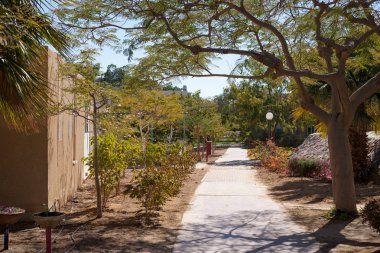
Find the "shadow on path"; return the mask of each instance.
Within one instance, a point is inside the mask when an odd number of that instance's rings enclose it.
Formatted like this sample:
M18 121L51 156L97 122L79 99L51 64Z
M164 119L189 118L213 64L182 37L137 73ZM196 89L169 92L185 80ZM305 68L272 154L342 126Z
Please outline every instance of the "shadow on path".
M231 160L229 161L225 161L215 162L214 166L229 166L227 167L234 166L258 166L260 165L260 161L258 160Z
M279 210L268 210L263 212L240 211L226 217L225 215L214 215L206 217L207 224L191 223L184 226L177 240L174 252L253 252L324 252L324 245L319 244L314 238L312 234L302 232L297 228L289 226L290 222Z

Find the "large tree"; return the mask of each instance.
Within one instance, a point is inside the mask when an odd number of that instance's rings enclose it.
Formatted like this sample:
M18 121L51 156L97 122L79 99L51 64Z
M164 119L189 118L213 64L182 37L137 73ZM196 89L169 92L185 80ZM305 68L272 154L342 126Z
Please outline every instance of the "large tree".
M68 39L65 34L54 27L51 20L45 13L50 7L49 1L43 0L2 0L0 3L0 113L9 124L20 129L24 129L30 125L25 122L34 123L35 119L46 113L48 98L48 85L47 80L41 72L42 68L40 58L46 51L44 47L47 44L53 47L61 54L67 56L69 52Z
M129 36L127 41L131 49L143 46L149 55L140 61L142 73L149 73L158 76L161 72L166 77L189 75L196 76L222 76L251 79L272 78L288 78L292 80L301 106L313 114L327 126L331 165L333 174L333 196L337 210L357 213L350 146L348 135L349 129L357 109L363 102L380 88L380 71L360 87L352 92L348 89L346 77L347 66L354 65L361 67L377 61L378 37L380 33L379 8L379 1L371 0L332 0L328 1L290 0L275 1L265 0L259 1L245 0L127 0L123 1L107 0L71 0L61 16L71 28L77 28L99 40L98 36L121 28ZM256 66L257 71L250 74L216 74L211 72L208 67L211 57L219 54L231 54L236 55ZM320 106L308 92L307 85L321 80L331 87L331 101L329 106ZM372 47L371 55L361 53L362 47Z
M93 153L89 161L94 171L94 177L96 190L97 204L97 218L101 218L103 213L102 204L99 164L98 136L100 132L99 125L102 116L106 117L112 115L110 112L112 102L117 102L116 96L117 92L108 85L104 85L96 80L99 75L100 65L94 63L94 51L90 49L81 52L77 57L73 57L73 62L69 63L63 63L60 67L60 74L64 77L70 80L69 86L64 88L64 92L58 103L53 107L56 113L68 112L74 115L85 119L88 123L92 122L93 136ZM67 98L66 93L72 95Z

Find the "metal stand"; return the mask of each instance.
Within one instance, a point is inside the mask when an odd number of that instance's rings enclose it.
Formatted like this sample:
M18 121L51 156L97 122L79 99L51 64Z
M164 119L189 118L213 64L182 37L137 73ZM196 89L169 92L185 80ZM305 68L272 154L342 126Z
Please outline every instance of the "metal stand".
M52 232L51 231L51 227L47 227L46 230L46 253L50 253L52 252L51 247L51 236Z
M8 250L9 248L9 226L7 225L5 226L4 235L4 250Z

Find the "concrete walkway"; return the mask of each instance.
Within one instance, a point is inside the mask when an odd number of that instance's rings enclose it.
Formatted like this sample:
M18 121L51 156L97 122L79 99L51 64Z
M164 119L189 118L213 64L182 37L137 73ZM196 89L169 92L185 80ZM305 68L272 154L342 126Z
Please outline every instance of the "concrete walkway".
M239 148L229 148L223 156L218 159L205 176L197 189L190 209L184 214L182 222L183 226L174 247L174 253L225 252L322 252L318 243L299 226L292 222L286 215L283 208L269 197L264 186L255 180L255 171L250 168L253 164L247 157L246 150Z

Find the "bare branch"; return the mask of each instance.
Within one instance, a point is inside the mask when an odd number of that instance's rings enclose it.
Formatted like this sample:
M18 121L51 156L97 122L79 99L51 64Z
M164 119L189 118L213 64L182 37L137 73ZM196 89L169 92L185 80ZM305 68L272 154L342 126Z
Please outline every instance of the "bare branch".
M84 30L89 30L93 31L99 29L112 27L123 30L127 31L138 30L143 30L149 28L149 27L155 19L156 18L153 18L149 20L149 21L145 26L127 27L111 23L106 23L100 22L100 25L94 26L83 26L77 25L70 23L61 22L61 24L71 28L74 28Z
M259 31L254 31L255 36L259 46L260 49L263 53L265 51L262 42L261 44L261 40L259 36Z
M93 122L92 118L86 116L82 114L82 112L78 109L80 108L66 107L65 107L60 110L57 112L53 114L57 115L65 112L70 112L74 115L80 117L89 121Z
M200 74L182 73L178 73L176 74L172 74L165 77L165 79L176 77L186 76L193 77L221 77L232 78L241 79L260 80L270 77L268 72L262 75L254 76L237 75L229 74L216 74L212 73L206 74Z
M319 11L317 15L316 15L314 19L316 26L316 40L323 43L328 47L330 48L334 48L336 51L340 51L343 49L341 45L337 44L334 40L327 38L326 38L322 36L321 27L322 26L321 21L323 15L328 9L328 5L324 3L318 3L320 2L313 0L314 5L319 7Z

